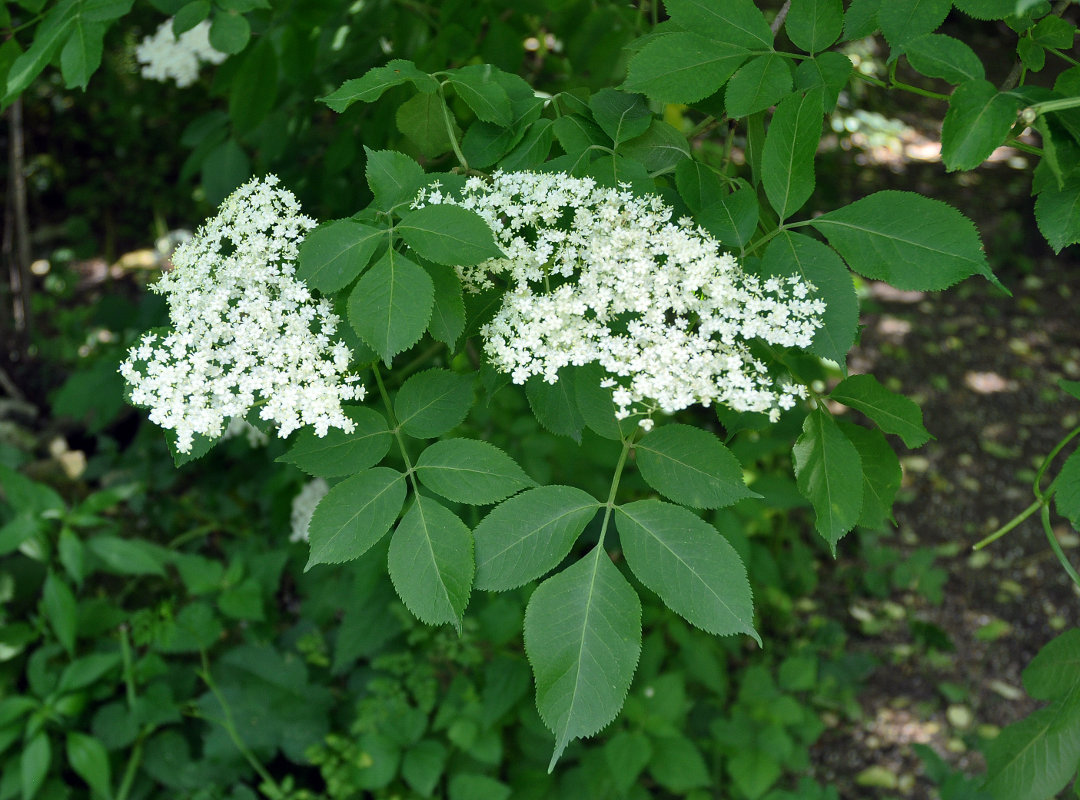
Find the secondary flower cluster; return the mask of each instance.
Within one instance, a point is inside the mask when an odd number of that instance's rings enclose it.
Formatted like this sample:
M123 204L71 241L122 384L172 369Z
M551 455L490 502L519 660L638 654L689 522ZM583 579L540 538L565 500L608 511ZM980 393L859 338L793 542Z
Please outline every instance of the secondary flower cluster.
M303 283L294 277L299 242L315 222L302 214L295 196L277 186L276 176L252 180L232 194L214 217L172 255L173 269L151 288L166 296L173 330L162 336L149 332L131 351L119 370L132 387L131 402L150 407L149 420L176 433L179 452L190 452L195 433L218 437L231 417L244 417L253 406L260 405L260 418L274 422L282 438L298 427L311 425L321 437L331 426L351 432L356 426L343 412L342 401L363 399L365 391L347 371L352 356L346 344L332 341L339 322L327 300L316 301Z
M173 21L171 17L160 25L153 36L146 36L135 51L138 62L143 65L141 73L144 78L165 82L172 78L181 89L196 82L202 63L220 64L229 56L212 47L209 41L210 21L204 20L177 38L173 32Z
M443 193L438 185L421 193L415 205L450 203L474 210L488 223L506 256L458 271L466 288L477 291L505 281L508 289L501 309L482 330L486 352L493 365L521 384L535 374L554 384L560 367L598 362L606 371L619 418L642 413L641 425L649 429L653 410L671 413L695 404L722 403L737 411L768 412L774 420L806 393L804 387L786 382L778 385L762 362L752 356L747 342L756 338L780 346L807 347L821 324L824 302L809 297L814 288L796 277L762 280L744 273L732 255L722 252L718 242L687 218L672 222L673 211L658 196L636 197L626 189L601 188L592 180L557 174L499 172L489 182L475 177L467 181L461 200Z

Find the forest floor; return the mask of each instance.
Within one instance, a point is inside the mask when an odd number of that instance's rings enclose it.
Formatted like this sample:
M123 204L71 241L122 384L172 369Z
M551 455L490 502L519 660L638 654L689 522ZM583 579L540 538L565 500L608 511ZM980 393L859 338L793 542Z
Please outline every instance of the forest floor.
M1045 254L997 268L1011 299L977 277L938 295L899 291L873 283L864 302L861 343L848 360L852 372L872 371L885 383L920 402L927 429L937 437L916 451L903 451L904 481L895 511L898 527L886 541L907 556L923 547L936 551L934 566L948 573L939 599L932 592L894 591L889 599L850 607L853 646L873 654L880 664L859 697L863 720L833 726L814 750L817 779L837 787L842 798L938 798L912 745L927 744L955 768L973 775L986 769L977 747L983 737L1029 713L1035 707L1022 688L1021 673L1040 648L1065 627L1077 624L1078 593L1050 551L1037 514L979 553L971 546L1032 503L1031 481L1041 461L1066 432L1080 423L1080 405L1058 388L1058 379L1080 380L1080 269L1068 259ZM1060 517L1054 530L1065 551L1077 564L1080 539ZM1043 486L1054 476L1071 447L1051 467Z

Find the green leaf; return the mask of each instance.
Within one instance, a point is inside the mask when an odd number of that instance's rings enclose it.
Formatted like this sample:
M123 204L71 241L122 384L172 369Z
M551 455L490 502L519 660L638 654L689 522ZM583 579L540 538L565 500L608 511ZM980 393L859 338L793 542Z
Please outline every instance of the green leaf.
M510 800L512 793L512 789L504 783L496 779L480 773L458 772L448 781L448 800Z
M524 170L538 168L547 158L554 140L554 125L550 119L543 118L537 120L530 125L521 140L500 162L499 166L503 171L516 170Z
M727 763L733 782L746 797L755 800L763 795L782 775L781 763L773 754L751 747L745 747L740 749L729 758Z
M653 748L648 737L644 732L621 730L612 734L604 744L603 749L605 760L609 768L610 777L621 795L626 795L637 782L638 778L649 762L653 752Z
M261 38L244 57L239 68L233 77L229 94L229 115L237 132L243 134L254 130L267 116L274 107L277 96L278 82L278 58L272 42L269 38Z
M885 281L898 289L932 291L946 288L974 274L980 274L997 283L989 268L978 234L970 220L948 204L912 193L895 191L880 191L841 208L812 219L810 224L825 236L853 270L868 278Z
M42 523L39 517L35 514L25 512L18 515L0 527L0 555L5 555L16 550L26 541L42 530Z
M423 269L391 247L360 279L349 296L348 315L353 328L378 354L388 366L396 354L409 348L421 338L430 320L434 299L434 287L431 279Z
M680 162L690 159L690 149L685 136L663 120L654 119L645 133L621 145L618 149L620 155L638 162L653 176L672 172Z
M164 565L167 561L167 551L148 542L136 539L125 539L109 536L96 536L86 541L87 548L103 562L105 570L114 574L129 575L154 575L165 577Z
M472 168L485 168L495 163L517 145L525 135L526 129L520 126L505 128L478 120L469 126L461 142L462 153Z
M902 480L902 470L898 459L881 431L841 421L841 430L855 446L859 454L863 475L862 505L857 525L872 530L879 530L885 527L885 521L893 519L892 510L893 502Z
M434 443L424 450L415 464L417 476L425 486L451 501L476 505L496 503L521 490L536 484L509 455L488 442L468 439L450 439Z
M1056 511L1062 516L1068 519L1076 531L1080 531L1080 450L1076 450L1063 464L1056 480L1058 484L1054 494Z
M428 625L451 623L460 631L463 614L471 592L474 570L472 534L461 520L435 500L417 494L414 503L399 523L390 543L388 562L390 576L401 599L414 615Z
M1061 17L1051 14L1038 21L1030 31L1030 38L1037 44L1043 47L1057 49L1067 50L1072 48L1077 31L1076 26Z
M430 797L444 772L449 754L446 747L437 740L425 739L412 746L405 754L401 766L401 775L411 789L424 797Z
M318 100L340 114L355 102L372 103L388 89L410 81L419 92L434 93L438 88L438 82L430 75L420 70L410 61L395 58L382 67L372 68L360 78L345 81L339 89L327 96Z
M476 212L455 205L441 204L426 206L407 213L395 228L409 246L422 257L440 264L449 265L475 265L492 258L503 258L503 252L496 244L491 229Z
M886 389L872 374L850 376L835 387L830 394L830 399L860 411L875 422L884 432L899 435L908 448L917 448L932 438L923 425L922 412L918 405L908 398Z
M1080 629L1073 628L1058 636L1043 647L1024 671L1022 677L1025 688L1033 698L1046 701L1064 699L1068 700L1072 694L1080 688Z
M1016 13L1019 5L1017 0L953 0L953 5L959 10L968 15L981 20L1003 19Z
M987 778L982 788L998 800L1048 800L1057 796L1076 772L1080 751L1080 699L1074 681L1069 681L1071 696L1050 705L1007 727L986 746Z
M232 55L241 52L247 45L251 35L250 24L244 16L237 14L217 12L212 21L208 36L211 46L220 52Z
M950 106L942 125L942 158L949 171L974 169L989 157L994 150L1003 144L1016 120L1021 101L1010 93L999 92L994 85L985 80L972 80L958 86L950 98Z
M830 414L819 407L807 416L802 428L802 434L792 448L798 491L812 503L816 514L815 527L828 543L834 555L838 540L855 526L860 516L863 490L862 468L858 450L841 432Z
M1029 37L1024 36L1017 41L1017 54L1025 68L1033 72L1037 72L1043 69L1045 65L1046 55L1045 49L1037 44Z
M702 209L697 215L697 222L723 244L742 250L750 240L757 227L759 216L759 210L756 192L748 186L739 189Z
M184 33L192 29L204 20L208 18L211 8L210 0L193 0L180 8L173 17L172 30L174 36L178 38Z
M579 156L591 150L601 148L610 149L612 145L611 141L598 125L588 118L575 114L568 114L553 120L552 131L566 154L573 156Z
M541 576L557 566L567 555L584 528L595 516L600 504L590 495L573 487L551 485L528 490L507 500L492 510L474 530L476 553L476 588L492 591L503 591L515 588Z
M319 563L332 564L341 563L359 558L381 539L396 519L404 502L406 492L404 476L397 471L383 467L377 467L352 476L332 487L316 507L309 526L310 554L305 570Z
M234 139L230 138L221 143L208 152L201 166L201 183L208 203L218 205L251 176L251 163L242 146Z
M720 508L757 495L745 487L741 464L714 434L689 425L669 424L654 429L635 445L637 466L648 484L675 502L696 508Z
M50 571L47 575L42 590L42 608L57 638L69 654L74 653L78 622L78 605L73 592L66 582Z
M775 104L792 90L792 73L788 60L780 54L770 53L752 59L738 70L728 82L725 95L726 111L730 118L741 118L766 109Z
M879 27L877 19L878 10L883 0L852 0L845 15L844 38L849 41L864 38L873 34Z
M446 126L449 118L455 139L460 141L461 131L441 95L420 93L399 106L395 117L398 129L415 144L422 155L429 158L435 158L451 150L451 139Z
M828 51L801 62L795 72L795 90L804 91L821 86L823 90L823 110L828 113L835 109L839 95L846 85L853 71L853 64L847 56L839 53Z
M299 248L299 260L296 277L322 293L333 293L347 286L366 268L380 243L388 239L387 232L347 219L324 223L308 233Z
M623 552L634 575L647 587L658 594L667 606L699 628L715 635L748 634L761 643L753 625L753 606L751 590L742 561L727 540L710 525L685 508L650 499L615 507L615 516Z
M526 395L530 406L539 423L547 430L557 435L567 436L580 443L581 435L585 422L578 407L573 386L574 372L570 367L564 367L558 371L556 383L547 383L542 376L532 376L525 384Z
M955 84L976 80L981 80L986 76L982 62L971 48L963 42L947 35L935 33L929 33L911 40L905 47L905 54L914 69L927 77L939 78Z
M461 282L455 270L446 266L422 262L421 266L427 271L432 280L434 289L434 305L428 328L433 338L446 344L451 352L455 351L456 343L464 330L466 318Z
M732 44L751 50L771 50L773 45L773 35L761 12L755 6L752 0L725 0L721 3L704 0L666 0L665 7L672 20L681 27L701 34L720 43Z
M306 429L301 432L292 448L276 460L293 464L310 475L323 478L349 475L368 468L379 462L391 447L392 435L388 429L384 416L370 408L355 407L346 409L346 415L356 426L354 431L350 433L334 428L329 430L325 436L319 437L311 430Z
M691 32L676 32L652 38L631 58L628 67L628 76L622 88L632 92L641 92L656 102L669 103L693 103L711 95L721 88L749 56L744 46L717 41Z
M697 215L706 207L721 201L727 193L724 184L710 166L694 159L680 161L675 170L676 186L680 196L692 213Z
M1035 216L1040 231L1057 254L1068 245L1080 242L1080 181L1072 180L1061 191L1045 190L1039 193L1035 205Z
M72 769L88 784L95 794L103 798L112 798L111 771L108 755L104 746L98 739L77 731L68 731L66 738L66 748L67 760Z
M412 376L403 384L394 401L394 408L401 430L415 438L433 438L445 433L460 424L467 414L473 403L472 377L442 369L431 369Z
M586 426L602 437L617 441L621 439L621 425L615 416L616 408L614 404L612 388L605 388L601 384L607 374L600 366L594 363L575 368L572 382L575 400L579 411ZM623 424L628 427L633 424L632 420L624 420Z
M762 182L766 195L782 221L803 206L813 192L815 184L814 165L821 134L823 109L823 91L815 89L802 94L792 94L778 104L767 132L762 153Z
M410 202L415 198L424 179L424 169L411 158L401 153L389 150L375 151L364 146L366 159L365 174L369 186L374 196L375 203L380 209L388 210L400 204Z
M841 0L792 0L785 24L785 30L792 43L806 52L817 53L827 48L839 38L843 29L843 6Z
M616 145L639 136L647 130L652 120L652 115L642 95L625 93L606 88L592 95L589 101L589 106L597 123Z
M673 794L685 796L694 789L710 787L713 782L701 752L690 739L680 735L673 736L658 736L653 739L653 753L649 765L649 773L659 784Z
M951 8L951 0L889 0L880 4L877 13L877 21L886 39L891 46L901 46L915 38L934 31L941 25Z
M78 0L61 0L58 4L48 11L35 30L33 42L28 50L14 60L7 75L5 100L12 99L26 89L48 64L56 53L67 40L78 16L80 6Z
M762 277L796 275L816 287L815 297L825 300L826 310L822 316L823 327L816 332L810 347L811 352L833 361L844 368L847 354L854 342L858 326L859 304L851 274L834 251L815 239L804 235L785 231L768 244L761 266Z
M121 664L120 654L116 652L108 653L95 653L78 659L67 665L61 674L56 690L61 693L73 692L90 686L95 683L107 673Z
M549 773L572 739L596 734L618 715L633 677L641 648L641 605L637 594L613 564L604 549L598 546L572 566L543 582L530 597L524 620L524 645L535 676L537 708L545 724L555 733L556 742Z
M60 61L62 74L65 81L65 89L79 88L85 89L91 76L100 65L103 51L103 39L107 28L103 23L87 22L84 15L76 18L72 31L61 51Z
M20 772L22 791L22 800L32 800L44 784L52 758L50 742L47 734L43 731L39 731L25 746L20 757Z
M468 66L447 71L450 83L460 98L472 109L478 119L504 127L509 127L514 120L509 96L504 88L493 79L493 67L489 64Z

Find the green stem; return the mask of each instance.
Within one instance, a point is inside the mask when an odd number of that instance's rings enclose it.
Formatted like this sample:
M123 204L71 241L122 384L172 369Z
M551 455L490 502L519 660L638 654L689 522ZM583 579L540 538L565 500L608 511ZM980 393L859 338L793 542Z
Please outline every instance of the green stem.
M881 88L890 89L898 89L921 96L930 98L946 102L950 99L948 95L928 90L915 86L897 81L887 82L873 76L867 75L855 69L853 74L857 77L865 81Z
M794 227L809 224L807 220L803 222L799 222L787 224L781 224L775 229L769 233L763 236L747 248L742 251L743 256L749 255L759 248L773 239L783 231L790 227Z
M208 523L196 527L189 531L174 538L166 546L169 550L174 550L190 541L201 538L221 527L213 523Z
M1077 60L1061 51L1054 48L1046 47L1045 50L1057 56L1068 63L1074 66L1080 66L1080 61Z
M1041 156L1044 154L1043 149L1020 141L1016 139L1009 139L1004 142L1004 145L1020 151L1034 155Z
M141 761L144 740L155 730L155 726L147 725L139 734L132 748L119 789L115 795L115 800L126 800L133 784Z
M1080 575L1072 566L1062 549L1053 531L1050 521L1050 512L1049 505L1043 504L1041 517L1044 531L1049 542L1050 546L1063 568L1075 584L1080 588Z
M999 539L1019 525L1045 505L1044 501L1040 499L1034 502L1003 526L999 528L974 545L972 549L976 551L980 550Z
M453 125L443 89L445 82L439 86L439 93L445 125L449 140L454 154L462 168L466 173L470 172L470 168L461 150L456 136L454 132Z
M598 550L602 549L612 513L615 507L615 499L621 478L632 444L633 436L622 440L623 447L613 475L607 500L604 506L605 510L597 546Z
M1020 513L1005 524L974 545L973 550L979 550L996 541L1015 528L1036 512L1042 509L1044 514L1049 514L1048 506L1055 490L1059 475L1048 485L1045 491L1041 489L1042 480L1047 470L1056 457L1068 444L1071 440L1080 435L1080 425L1072 430L1061 439L1044 459L1035 476L1032 485L1032 490L1037 499Z
M1036 475L1033 481L1033 493L1041 499L1048 499L1052 493L1057 479L1052 482L1048 488L1044 496L1040 489L1041 482L1044 475L1049 466L1059 453L1067 446L1069 442L1080 434L1080 425L1069 432L1050 452L1045 458Z
M1033 104L1027 108L1036 114L1041 114L1068 109L1080 106L1080 97L1068 97L1045 101Z
M129 709L133 710L136 702L136 690L134 674L132 652L127 625L123 623L120 627L120 645L122 657L122 662L123 676L126 687L126 698Z
M264 766L246 745L236 728L231 709L212 677L208 657L205 649L200 649L202 668L198 674L214 696L224 713L224 718L216 721L224 728L230 739L264 783L269 785L275 791L271 798L279 798L283 795L280 787Z
M393 409L377 363L372 368L379 391L401 455L406 467L406 474L416 494L417 488L415 477L415 471L405 445L400 426Z

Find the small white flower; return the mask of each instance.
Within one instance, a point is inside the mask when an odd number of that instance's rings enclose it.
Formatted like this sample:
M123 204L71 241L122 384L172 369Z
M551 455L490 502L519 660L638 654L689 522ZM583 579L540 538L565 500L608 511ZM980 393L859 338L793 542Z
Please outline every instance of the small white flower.
M562 173L496 173L489 183L476 177L467 180L461 201L441 192L421 192L416 204L453 203L475 211L489 224L505 256L458 270L464 286L472 292L491 288L495 277L509 286L501 309L482 330L486 354L494 366L520 384L536 374L553 383L561 366L599 363L607 373L601 385L612 389L619 419L658 410L669 414L694 404L722 403L737 411L768 412L772 418L806 394L803 386L777 386L764 365L751 355L749 341L756 339L784 347L807 347L820 325L825 303L809 297L814 288L798 278L760 280L743 272L731 254L722 252L717 241L687 218L672 222L673 211L657 196L635 197L624 187L609 189ZM638 423L647 430L653 424L648 416Z
M153 36L146 36L135 50L136 59L143 65L141 73L144 78L164 82L173 79L181 89L196 82L202 63L220 64L229 56L212 47L209 40L210 21L204 20L177 38L173 32L173 19L169 18L160 25Z
M172 254L173 269L151 288L166 296L173 329L162 338L148 333L132 348L119 371L132 387L132 402L149 407L149 420L176 433L179 452L190 452L194 435L219 436L230 418L244 417L253 406L260 406L259 417L275 423L279 437L308 424L322 437L331 426L351 432L356 426L343 412L342 401L363 399L365 390L347 371L351 355L345 345L330 338L339 321L324 301L316 301L304 284L294 277L298 246L315 221L301 214L299 204L290 192L277 188L277 177L267 176L242 186L222 204L218 214Z

